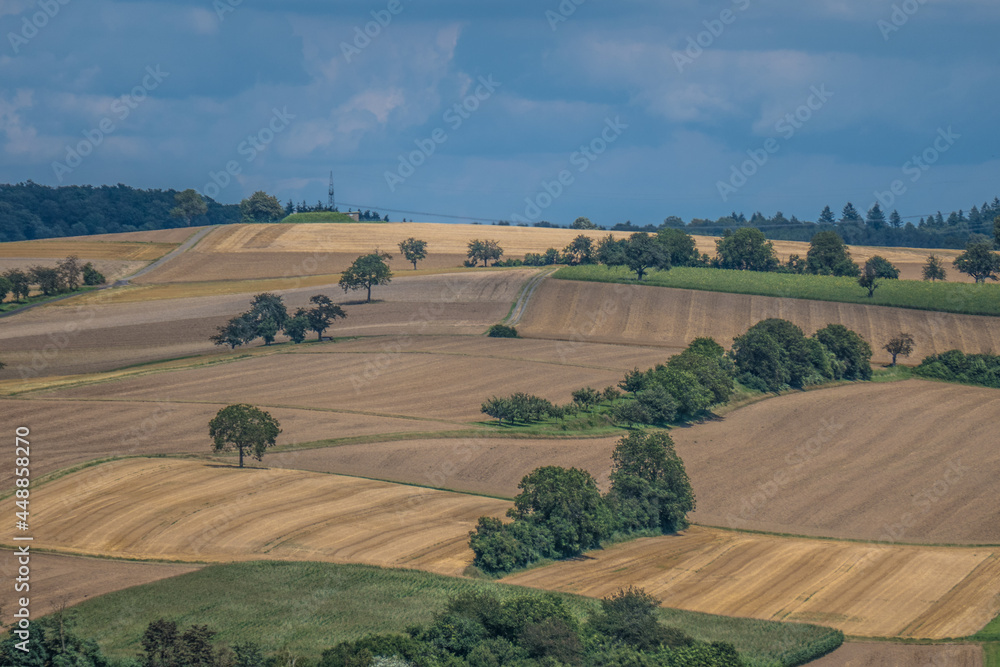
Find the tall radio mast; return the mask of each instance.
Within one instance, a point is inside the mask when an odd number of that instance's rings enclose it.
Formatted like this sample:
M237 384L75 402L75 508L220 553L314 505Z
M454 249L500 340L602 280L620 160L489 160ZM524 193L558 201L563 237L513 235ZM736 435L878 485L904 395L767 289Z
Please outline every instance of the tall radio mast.
M333 173L331 170L328 191L328 202L327 207L329 211L335 210L335 189L334 184Z

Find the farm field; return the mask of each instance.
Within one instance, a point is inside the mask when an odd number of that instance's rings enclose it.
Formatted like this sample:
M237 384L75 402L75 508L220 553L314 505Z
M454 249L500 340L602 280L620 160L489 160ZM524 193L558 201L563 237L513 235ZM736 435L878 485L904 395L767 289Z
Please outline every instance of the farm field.
M834 652L809 664L813 667L887 667L907 665L926 667L983 667L983 652L981 646L974 644L940 645L910 645L881 642L847 642Z
M70 255L76 255L83 260L111 260L152 261L168 253L183 241L158 243L131 241L97 241L89 238L43 240L0 243L0 257L6 258L63 259ZM186 230L185 238L191 234L191 230Z
M603 388L617 383L625 371L560 365L556 374L552 364L485 357L471 358L453 355L405 354L391 356L377 365L370 354L286 354L258 356L226 364L128 378L50 392L53 397L206 402L214 404L248 402L268 407L287 406L350 411L373 415L468 422L487 419L480 411L481 403L504 387L508 392L525 391L563 404L571 399L571 392L587 385Z
M32 505L35 547L74 553L132 558L220 562L258 559L351 562L420 569L441 574L459 575L472 561L466 540L480 515L501 516L509 504L501 500L332 475L277 469L237 469L234 465L167 459L129 459L91 467L49 482Z
M483 437L428 439L341 445L334 447L283 452L267 460L268 465L382 479L510 498L519 494L518 484L524 476L540 466L553 465L585 469L595 477L603 490L609 485L611 456L618 438L566 439L494 439Z
M548 565L505 577L506 582L597 597L608 595L621 586L638 585L668 606L695 611L772 620L811 622L837 628L850 635L935 638L962 637L975 633L1000 612L1000 549L927 547L840 542L776 537L692 527L681 535L645 538L588 553L585 558Z
M701 524L774 532L902 542L1000 544L1000 535L993 490L1000 458L994 426L1000 422L1000 390L918 380L891 383L855 384L808 392L797 392L746 406L725 415L723 419L671 431L697 493L698 507L692 519Z
M150 263L146 261L103 259L83 260L90 261L98 271L104 275L109 284L130 275ZM0 258L0 272L5 272L12 269L26 270L34 266L54 266L57 261L64 259L64 257L52 258Z
M29 377L95 372L161 359L221 351L207 339L226 320L247 309L253 292L204 297L113 303L115 290L106 290L80 301L80 297L19 314L0 328L0 343L3 347L9 375L23 365L32 370ZM399 278L374 292L378 302L361 306L346 305L357 299L357 293L345 294L336 284L280 291L290 309L306 306L311 295L323 293L344 306L348 317L335 323L327 335L340 336L401 334L414 335L447 334L480 334L507 314L521 286L534 270L490 271ZM43 347L51 343L58 347L58 354L39 359Z
M47 601L52 608L43 608L36 610L46 615L59 605L64 603L69 606L119 590L189 573L200 569L201 565L162 563L147 563L42 553L34 553L31 558L33 569L31 592L36 599ZM12 550L0 550L0 568L5 572L17 571L17 558ZM12 621L12 615L16 610L6 607L0 621L6 625Z
M85 462L110 457L175 454L209 454L211 446L207 423L223 405L180 403L155 400L150 402L17 400L0 400L0 408L11 424L29 424L39 442L45 442L44 454L34 459L32 470L35 478ZM283 445L321 440L333 436L346 437L378 434L382 436L416 430L430 432L454 429L453 424L423 420L419 421L324 411L278 408L270 411L281 422L283 431L278 442ZM8 490L13 481L13 470L10 466L0 469L0 490ZM280 453L268 457L268 463L279 462Z
M78 607L80 628L98 638L104 651L115 657L133 656L135 643L149 622L165 615L179 619L181 624L204 623L219 632L219 637L229 643L253 639L269 650L285 649L312 658L338 641L355 639L369 633L400 632L408 626L428 623L450 597L469 591L493 592L500 598L540 592L482 580L441 576L419 571L366 566L271 561L214 565L170 581L156 582L91 600ZM789 652L821 645L831 634L830 629L804 624L786 624L699 614L661 609L661 620L703 641L730 641L757 664L771 664ZM595 600L562 594L563 602L580 619L598 607ZM308 593L289 597L289 589Z
M807 335L831 323L840 323L852 329L872 344L874 363L888 363L892 358L881 348L884 340L901 331L912 333L916 344L912 364L926 356L957 348L971 354L1000 350L1000 318L964 315L897 308L631 285L611 284L548 279L538 287L519 326L519 331L526 337L556 339L565 338L565 331L575 331L580 340L608 343L632 343L680 348L698 336L712 336L725 347L756 322L771 317L787 319L799 325Z

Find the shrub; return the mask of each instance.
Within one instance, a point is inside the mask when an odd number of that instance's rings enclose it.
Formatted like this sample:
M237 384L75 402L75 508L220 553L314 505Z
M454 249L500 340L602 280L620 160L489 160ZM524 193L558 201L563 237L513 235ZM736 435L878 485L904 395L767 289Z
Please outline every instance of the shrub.
M871 362L872 350L869 344L855 332L840 324L832 324L816 332L814 336L823 346L835 355L836 359L844 365L842 375L843 379L854 380L870 380L872 376Z
M515 327L502 324L495 324L490 326L487 332L487 337L504 338L518 338L519 335Z

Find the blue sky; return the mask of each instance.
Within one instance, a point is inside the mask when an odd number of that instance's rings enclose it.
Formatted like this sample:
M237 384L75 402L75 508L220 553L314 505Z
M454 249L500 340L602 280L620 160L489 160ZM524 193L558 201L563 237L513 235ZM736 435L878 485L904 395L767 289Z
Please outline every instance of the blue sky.
M33 181L47 185L123 183L144 188L192 188L231 204L260 188L285 200L325 201L328 173L333 169L342 210L352 205L457 216L390 214L420 220L513 219L567 223L582 214L601 224L658 223L666 216L715 218L735 210L815 219L825 203L838 212L848 200L864 212L879 194L905 217L968 207L1000 194L997 120L1000 51L994 46L1000 12L997 0L723 0L708 2L632 0L420 0L254 1L0 0L0 182Z

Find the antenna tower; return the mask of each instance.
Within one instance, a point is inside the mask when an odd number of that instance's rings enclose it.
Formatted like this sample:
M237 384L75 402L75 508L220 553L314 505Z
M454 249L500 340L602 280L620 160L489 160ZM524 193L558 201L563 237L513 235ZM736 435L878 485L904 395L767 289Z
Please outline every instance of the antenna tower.
M335 189L334 184L333 173L331 170L328 191L328 200L327 207L329 211L335 211Z

